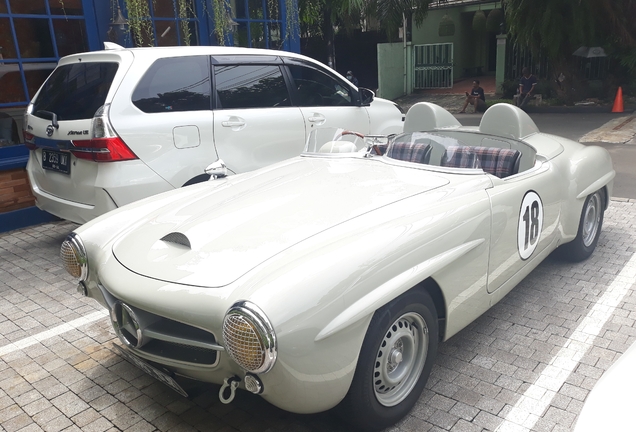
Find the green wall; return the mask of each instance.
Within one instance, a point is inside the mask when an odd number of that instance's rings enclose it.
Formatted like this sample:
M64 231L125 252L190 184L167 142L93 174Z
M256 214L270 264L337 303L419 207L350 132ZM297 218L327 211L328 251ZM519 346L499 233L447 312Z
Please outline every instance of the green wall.
M466 73L465 68L472 68L481 66L484 73L488 73L489 37L488 32L478 33L472 30L472 20L477 7L460 7L437 9L430 10L425 20L419 27L414 24L412 34L412 45L447 43L453 43L454 57L454 67L453 76L455 80L462 78ZM455 34L451 36L438 36L439 24L444 15L448 15L455 24ZM482 5L482 9L487 13L489 9L493 8L494 4Z
M453 43L454 64L453 77L454 81L470 76L473 68L480 67L483 74L496 74L498 81L502 66L505 53L505 46L496 46L497 40L493 33L485 32L481 33L473 31L472 24L474 15L477 10L482 9L486 14L500 4L495 2L472 5L430 9L426 18L420 26L413 25L412 36L412 42L408 43L405 50L402 42L382 44L378 44L378 90L377 95L384 98L393 99L413 92L413 46L418 45L446 43ZM446 13L455 22L455 35L444 37L438 35L440 21ZM406 71L406 90L405 87L405 69ZM497 58L498 50L501 58ZM489 59L490 54L495 58ZM498 88L501 83L497 81Z
M378 89L377 96L389 99L393 99L405 95L404 86L404 60L405 50L402 42L397 43L385 43L377 45L378 55ZM413 92L407 89L407 93ZM407 45L407 49L412 48Z

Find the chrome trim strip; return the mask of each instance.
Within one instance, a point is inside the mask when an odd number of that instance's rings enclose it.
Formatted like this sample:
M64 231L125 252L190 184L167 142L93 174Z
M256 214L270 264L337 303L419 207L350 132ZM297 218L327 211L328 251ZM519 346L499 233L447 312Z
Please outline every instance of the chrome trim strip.
M79 262L81 270L81 273L79 281L82 282L87 280L89 272L88 262L88 258L87 254L86 249L81 239L77 233L72 232L67 236L65 241L69 242L69 243L74 250L84 262Z

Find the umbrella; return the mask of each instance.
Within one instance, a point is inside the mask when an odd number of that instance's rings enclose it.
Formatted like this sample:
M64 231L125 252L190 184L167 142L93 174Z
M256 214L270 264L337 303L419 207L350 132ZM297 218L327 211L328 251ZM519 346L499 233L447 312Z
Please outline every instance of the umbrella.
M573 55L582 57L586 58L601 57L606 57L607 55L602 47L588 47L582 46L576 50Z

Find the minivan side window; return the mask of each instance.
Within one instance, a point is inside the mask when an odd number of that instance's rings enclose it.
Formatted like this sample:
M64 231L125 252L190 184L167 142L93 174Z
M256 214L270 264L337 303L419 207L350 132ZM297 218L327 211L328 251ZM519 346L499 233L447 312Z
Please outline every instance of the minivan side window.
M299 106L349 106L354 105L350 87L337 80L333 77L323 72L313 68L297 65L287 65L293 78L296 89L296 104Z
M58 120L77 120L93 118L95 113L104 103L119 65L115 62L85 62L59 66L44 83L36 99L33 103L33 115L40 117L39 111L46 111L56 114Z
M194 56L190 57L180 57L157 59L143 76L132 95L132 103L144 112L151 113L186 111L211 110L210 101L211 91L208 56Z
M245 65L214 65L215 85L219 102L218 109L257 108L266 108L287 106L291 104L286 84L279 66L271 65L249 64Z

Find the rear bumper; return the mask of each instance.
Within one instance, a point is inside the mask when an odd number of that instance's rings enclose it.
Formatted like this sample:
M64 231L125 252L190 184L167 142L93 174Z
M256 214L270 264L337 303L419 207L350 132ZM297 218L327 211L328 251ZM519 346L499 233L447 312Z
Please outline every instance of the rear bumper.
M99 173L95 181L91 203L84 203L73 200L73 191L69 190L67 196L62 197L49 193L41 188L32 172L41 168L30 158L26 168L37 207L44 211L63 219L82 224L119 207L150 196L174 189L171 185L140 161L105 163L99 165Z
M96 200L96 205L87 205L60 198L49 194L38 188L38 186L32 183L32 192L36 199L36 206L40 209L63 219L82 224L100 215L117 208L117 206L107 193L103 190L96 190L95 196Z

